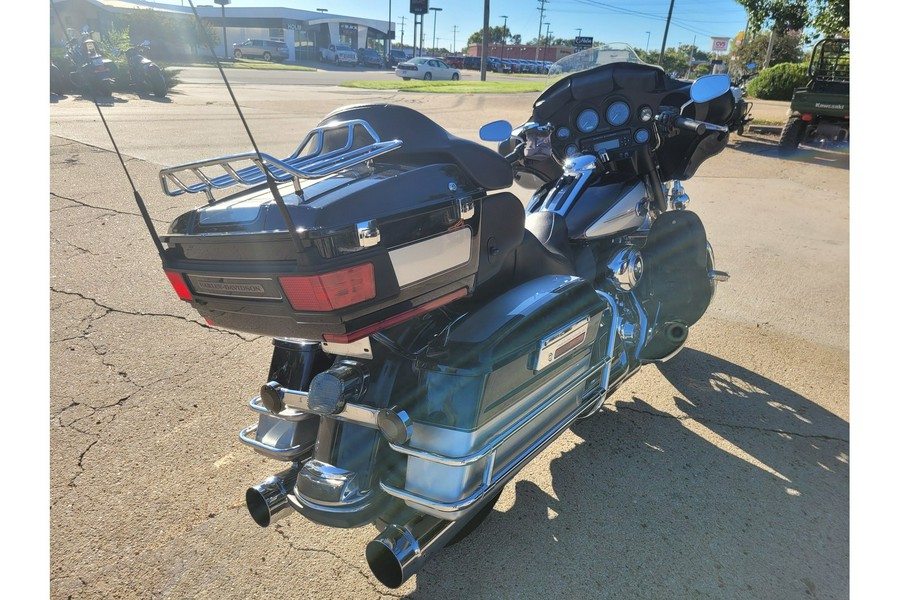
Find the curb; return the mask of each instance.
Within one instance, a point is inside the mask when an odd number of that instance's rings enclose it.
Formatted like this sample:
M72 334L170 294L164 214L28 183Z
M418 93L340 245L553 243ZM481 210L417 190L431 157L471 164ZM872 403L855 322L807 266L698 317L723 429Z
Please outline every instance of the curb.
M780 134L783 127L778 125L756 125L750 124L748 127L749 131L753 132L771 134Z

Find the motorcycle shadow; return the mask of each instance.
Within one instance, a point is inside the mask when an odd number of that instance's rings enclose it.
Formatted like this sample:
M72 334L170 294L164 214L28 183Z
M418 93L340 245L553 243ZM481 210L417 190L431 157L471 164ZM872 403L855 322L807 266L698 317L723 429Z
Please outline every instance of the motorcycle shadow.
M695 350L686 349L671 362L661 365L658 372L675 388L674 407L661 409L635 396L611 397L612 408L576 424L555 446L567 448L550 461L551 484L540 479L547 465L526 468L512 489L505 489L497 508L479 529L463 542L445 550L417 576L417 589L408 598L438 597L450 590L463 591L458 597L523 598L570 597L589 598L745 598L804 597L828 590L829 597L844 597L848 579L849 499L849 426L847 422L786 387L737 365ZM635 379L659 376L650 368Z
M151 101L163 104L171 104L173 101L168 95L163 97L159 97L153 94L145 92L132 92L138 99L142 100ZM173 93L170 90L168 93L169 94Z
M849 151L842 151L822 149L808 146L802 146L797 149L793 156L787 158L779 156L777 137L769 136L762 134L746 134L742 137L732 136L729 146L738 151L756 155L784 160L818 164L831 167L849 170L850 166Z

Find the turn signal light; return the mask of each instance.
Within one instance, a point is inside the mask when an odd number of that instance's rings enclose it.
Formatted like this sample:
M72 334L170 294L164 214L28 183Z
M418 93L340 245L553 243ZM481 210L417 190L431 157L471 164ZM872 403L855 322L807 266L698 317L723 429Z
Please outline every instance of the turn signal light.
M375 298L374 266L370 263L364 264L320 275L280 277L279 281L292 307L299 311L332 311Z
M168 278L176 293L181 300L190 301L192 300L192 295L183 277L180 273L169 271L165 271L166 275Z

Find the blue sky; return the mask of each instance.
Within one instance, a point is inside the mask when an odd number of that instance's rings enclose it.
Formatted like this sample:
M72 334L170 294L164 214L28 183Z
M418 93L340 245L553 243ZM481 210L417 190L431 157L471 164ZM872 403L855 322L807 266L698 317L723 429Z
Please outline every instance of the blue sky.
M540 0L490 0L491 26L501 26L504 20L500 15L508 15L507 26L513 34L521 34L523 42L531 40L547 32L546 23L550 23L549 31L553 37L572 38L579 34L593 37L595 41L625 42L642 49L650 48L658 50L662 41L670 0L547 0L544 4L544 25L540 26ZM733 37L746 26L746 11L734 0L675 0L673 13L666 46L673 47L680 43L689 44L695 40L699 50L710 51L712 36ZM407 45L411 42L413 29L408 0L232 0L232 6L280 6L307 10L326 9L331 13L387 20L389 3L391 7L391 20L396 23L398 42L401 34L401 17L406 17L404 41ZM434 36L439 46L453 49L455 31L456 50L462 49L471 34L483 27L484 0L430 0L430 7L441 8L435 25L433 12L425 17L425 46L431 48ZM171 4L188 4L187 0L155 0ZM197 5L212 5L212 0L194 0Z

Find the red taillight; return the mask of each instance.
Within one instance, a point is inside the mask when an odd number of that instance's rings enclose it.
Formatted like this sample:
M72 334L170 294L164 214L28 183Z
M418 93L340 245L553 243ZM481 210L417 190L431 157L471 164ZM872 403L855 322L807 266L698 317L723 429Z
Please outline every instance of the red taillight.
M325 341L332 343L348 344L374 333L384 330L448 304L453 301L466 296L468 292L468 288L462 288L446 295L363 328L346 334L324 334Z
M169 271L165 271L166 274L170 282L179 298L186 301L192 301L192 295L182 275L178 273Z
M374 266L370 263L361 265L321 275L280 277L279 281L292 307L299 311L332 311L375 298Z

